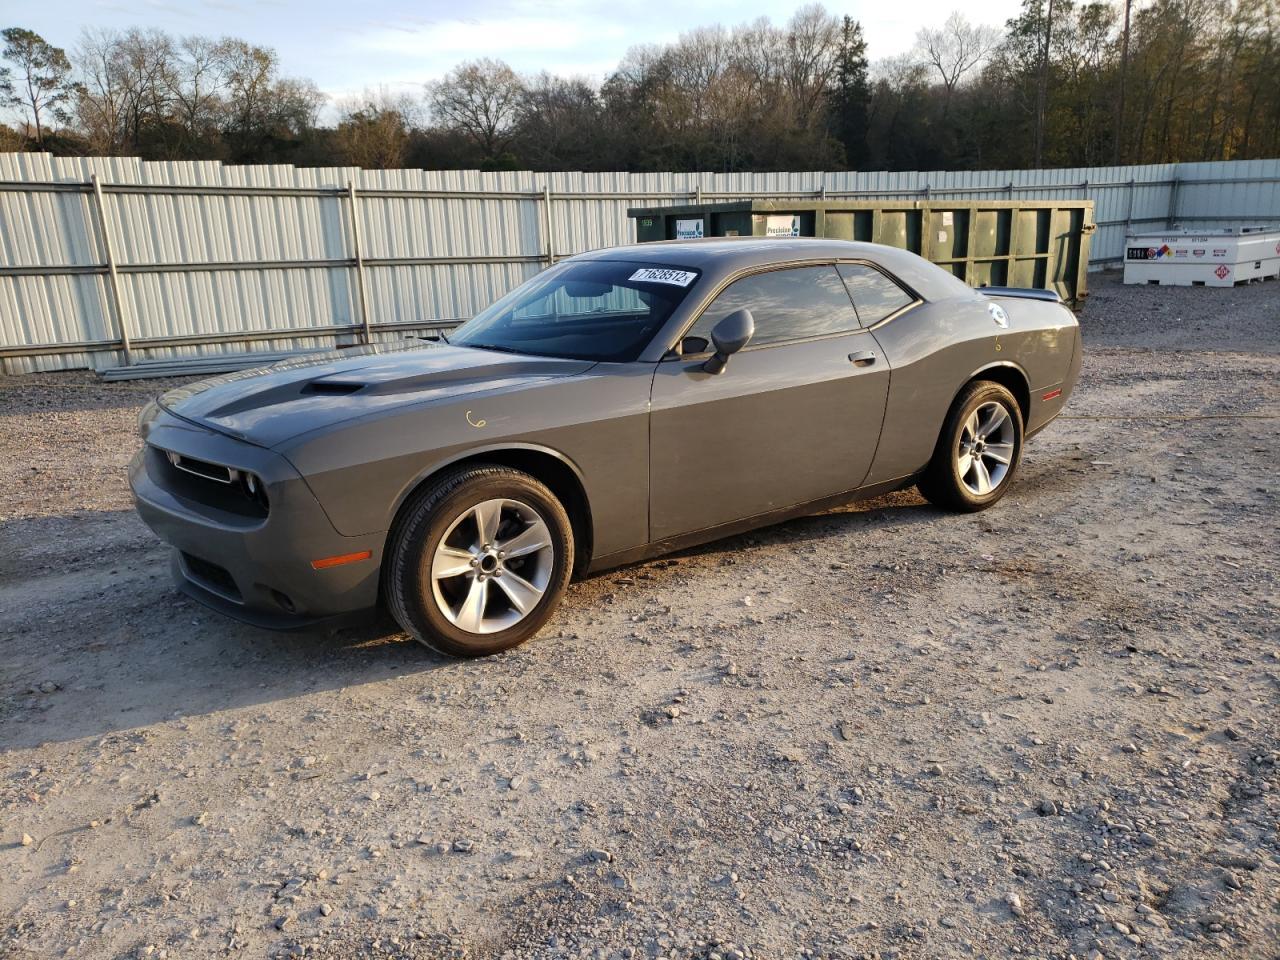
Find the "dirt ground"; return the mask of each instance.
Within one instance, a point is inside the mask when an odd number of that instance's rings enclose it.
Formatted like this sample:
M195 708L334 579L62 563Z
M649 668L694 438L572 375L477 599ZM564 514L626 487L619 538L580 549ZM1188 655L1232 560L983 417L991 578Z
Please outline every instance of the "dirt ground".
M379 627L331 636L268 634L210 614L173 591L163 549L132 513L123 470L135 446L135 414L156 383L102 384L83 373L0 379L0 950L2 957L754 957L1276 957L1280 936L1280 613L1279 609L1280 283L1228 290L1125 287L1101 276L1082 318L1089 356L1067 415L1030 444L1016 487L994 511L968 517L938 513L909 491L577 583L539 640L503 656L474 663L443 659Z

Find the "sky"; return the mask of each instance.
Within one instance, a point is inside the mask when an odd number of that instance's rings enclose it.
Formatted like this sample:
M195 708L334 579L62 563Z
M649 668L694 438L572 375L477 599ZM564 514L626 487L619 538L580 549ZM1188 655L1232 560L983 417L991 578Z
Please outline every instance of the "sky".
M285 74L309 78L337 100L371 88L414 93L461 61L487 55L505 60L520 73L550 72L602 81L631 45L669 42L691 28L718 23L730 26L764 16L783 24L804 0L444 0L3 0L0 4L0 27L15 25L34 30L53 44L71 48L83 28L154 27L173 34L231 35L278 50ZM1019 0L987 0L979 6L956 0L848 0L824 4L833 14L852 16L862 23L872 61L909 50L920 26L940 24L953 9L964 9L969 19L999 26L1018 11Z

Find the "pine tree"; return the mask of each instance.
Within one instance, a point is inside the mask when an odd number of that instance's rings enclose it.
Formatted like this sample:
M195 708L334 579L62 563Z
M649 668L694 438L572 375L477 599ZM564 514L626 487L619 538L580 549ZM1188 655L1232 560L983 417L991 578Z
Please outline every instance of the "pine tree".
M867 138L868 107L870 99L866 45L860 24L847 15L843 19L836 67L835 86L831 99L832 125L834 136L844 147L847 166L856 170L866 163L869 154Z

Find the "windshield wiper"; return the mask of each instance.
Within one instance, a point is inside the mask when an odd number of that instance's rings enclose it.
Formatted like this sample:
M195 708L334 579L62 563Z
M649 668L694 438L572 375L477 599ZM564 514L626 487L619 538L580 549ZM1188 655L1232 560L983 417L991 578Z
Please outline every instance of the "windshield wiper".
M539 354L531 354L525 351L510 347L465 341L458 345L472 348L528 356L543 356Z
M448 345L449 341L446 334L442 331L438 331L418 338L421 339L432 342L442 342Z

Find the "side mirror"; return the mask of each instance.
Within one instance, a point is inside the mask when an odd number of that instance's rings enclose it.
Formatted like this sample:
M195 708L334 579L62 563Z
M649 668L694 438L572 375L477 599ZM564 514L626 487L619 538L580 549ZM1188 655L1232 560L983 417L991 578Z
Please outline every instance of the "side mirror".
M684 337L681 342L679 352L679 356L692 356L706 352L710 348L710 343L707 338L694 335Z
M750 310L740 309L728 315L719 321L711 331L711 337L716 352L703 365L703 371L716 375L722 373L730 356L744 348L754 334L754 320Z

